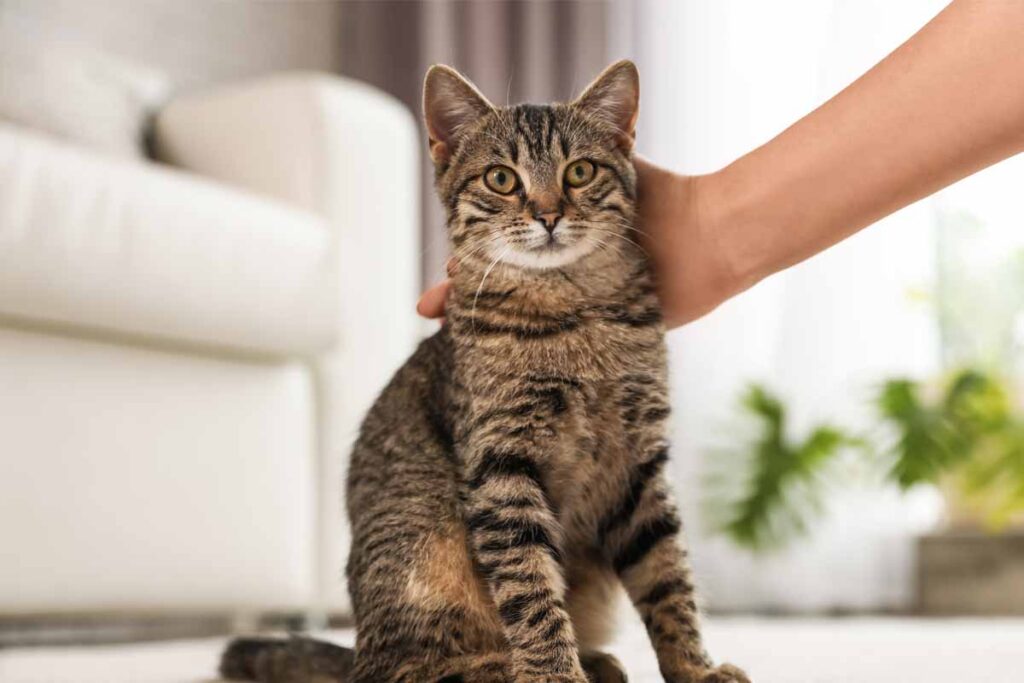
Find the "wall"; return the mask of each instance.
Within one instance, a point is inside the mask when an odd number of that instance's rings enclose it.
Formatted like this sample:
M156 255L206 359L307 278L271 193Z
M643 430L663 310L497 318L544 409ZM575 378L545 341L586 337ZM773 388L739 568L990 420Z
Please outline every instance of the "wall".
M335 69L338 61L343 3L324 0L293 2L259 2L239 0L0 0L0 39L9 31L43 41L77 41L164 71L178 87L189 88L281 69Z

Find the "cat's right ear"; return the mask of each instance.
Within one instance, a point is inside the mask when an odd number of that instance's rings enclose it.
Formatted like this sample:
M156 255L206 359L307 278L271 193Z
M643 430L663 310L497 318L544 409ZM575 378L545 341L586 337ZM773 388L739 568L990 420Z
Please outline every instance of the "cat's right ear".
M442 65L434 65L428 70L424 84L423 103L424 118L429 138L430 154L436 165L447 163L455 149L459 135L470 125L494 109L476 87L452 68Z

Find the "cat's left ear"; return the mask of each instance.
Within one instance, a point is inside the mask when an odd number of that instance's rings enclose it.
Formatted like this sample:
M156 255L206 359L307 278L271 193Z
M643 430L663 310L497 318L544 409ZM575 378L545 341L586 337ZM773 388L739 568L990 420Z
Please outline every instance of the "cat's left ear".
M429 138L430 154L436 165L446 163L455 149L460 134L473 123L495 109L473 84L452 68L442 65L434 65L429 70L425 79L423 97L423 114Z
M599 118L619 131L619 144L627 152L631 150L635 141L635 129L639 112L639 76L635 64L628 60L621 60L608 67L587 87L583 93L573 104L590 115Z

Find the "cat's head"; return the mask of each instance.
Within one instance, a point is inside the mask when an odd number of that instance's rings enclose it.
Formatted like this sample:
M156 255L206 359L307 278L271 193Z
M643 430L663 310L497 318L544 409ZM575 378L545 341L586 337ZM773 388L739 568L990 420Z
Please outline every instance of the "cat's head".
M638 74L633 62L621 61L607 68L576 100L568 104L493 106L470 82L448 66L434 66L427 73L424 90L424 114L439 193L447 212L449 236L458 262L499 263L526 269L554 269L580 262L601 251L617 250L631 241L635 194L635 176L631 161L639 94Z

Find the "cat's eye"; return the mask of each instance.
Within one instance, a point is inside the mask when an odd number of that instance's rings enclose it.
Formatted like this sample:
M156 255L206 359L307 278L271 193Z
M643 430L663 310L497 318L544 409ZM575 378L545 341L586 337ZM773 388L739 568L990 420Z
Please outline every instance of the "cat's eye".
M494 192L505 195L512 193L518 187L518 178L515 173L511 168L504 166L494 166L487 170L484 176L485 184Z
M578 160L569 165L565 173L565 180L571 186L577 188L585 186L592 181L595 175L596 171L594 164L587 160Z

